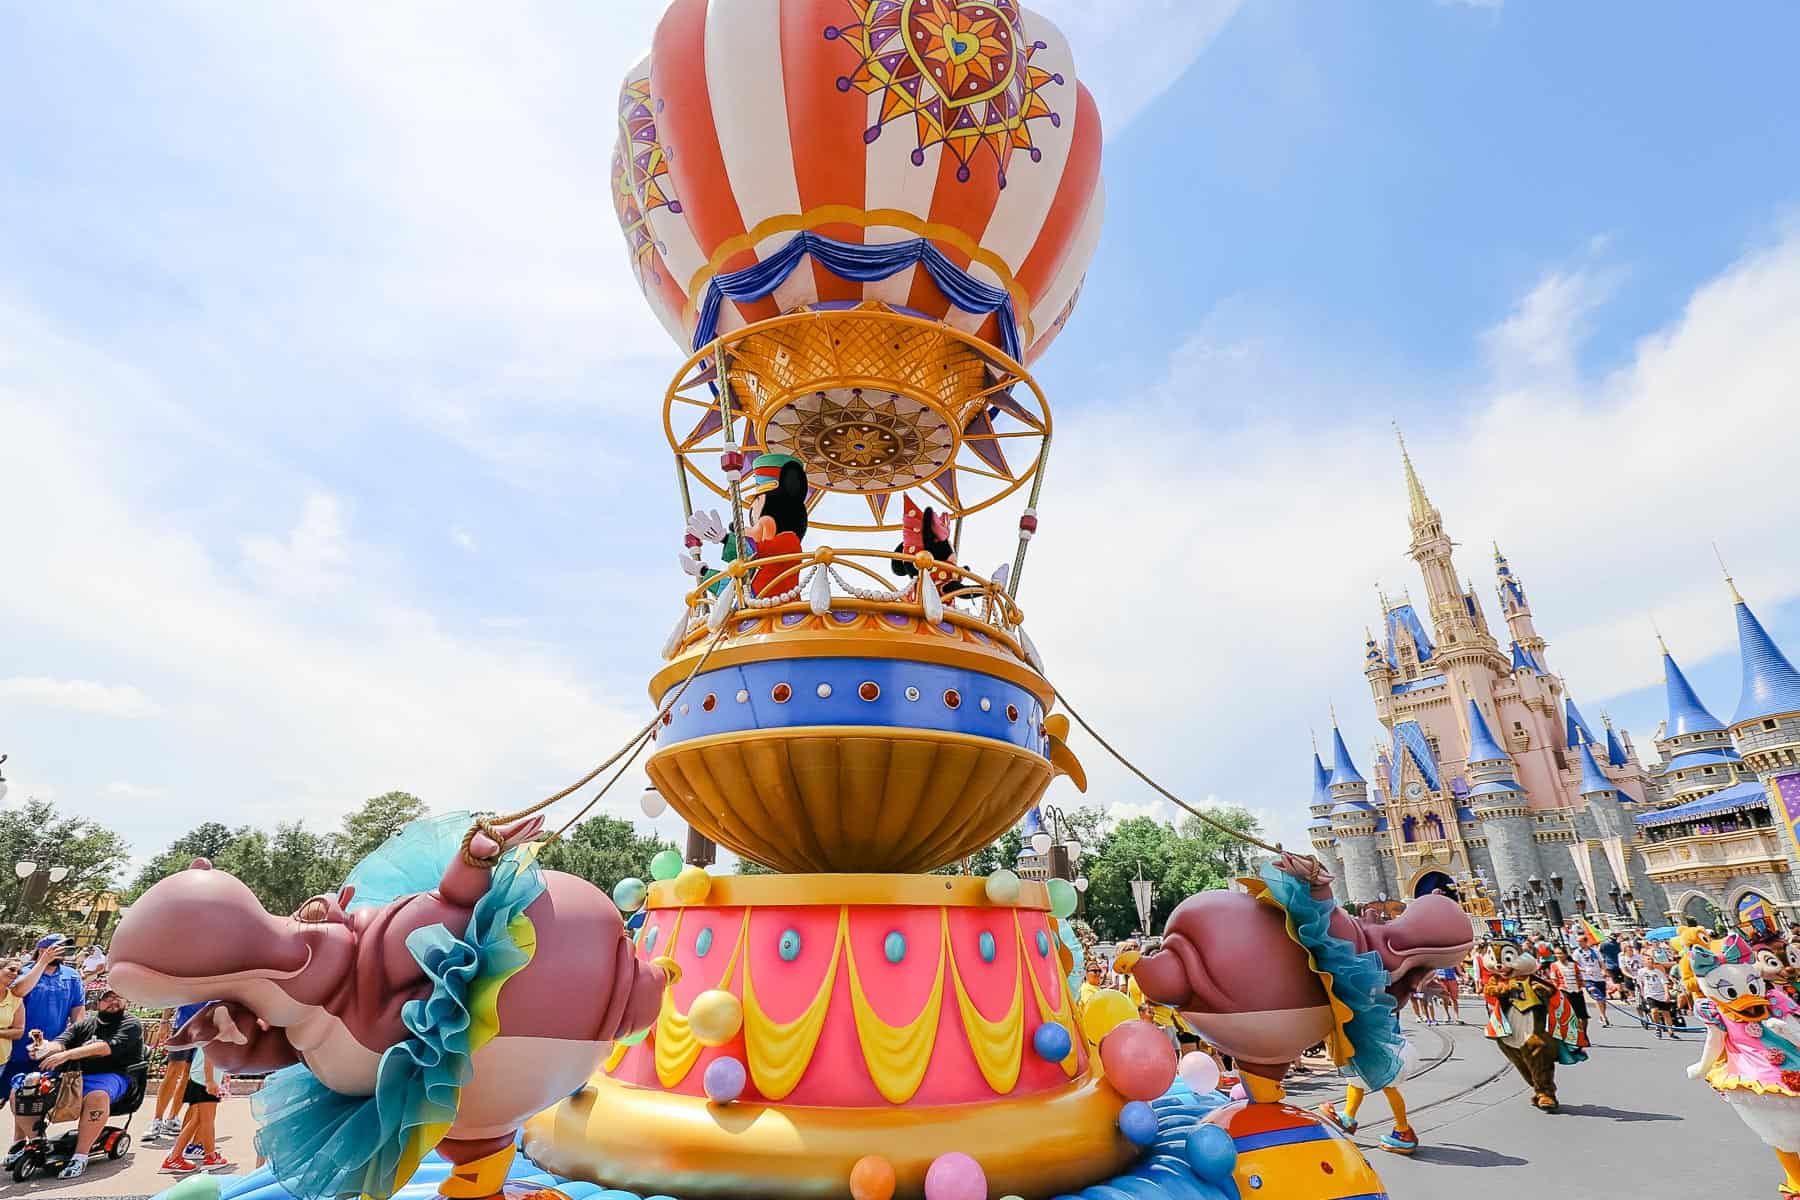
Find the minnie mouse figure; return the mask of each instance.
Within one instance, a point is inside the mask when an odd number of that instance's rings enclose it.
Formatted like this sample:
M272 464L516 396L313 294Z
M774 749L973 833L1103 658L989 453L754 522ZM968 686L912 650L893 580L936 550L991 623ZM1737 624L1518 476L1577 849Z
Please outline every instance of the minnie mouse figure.
M909 496L903 496L902 541L895 549L897 553L913 555L924 549L939 563L955 567L955 550L950 540L951 524L948 513L938 513L931 507L920 509ZM949 599L962 592L976 590L958 572L933 569L932 576L944 598ZM890 561L890 567L894 574L905 577L916 577L919 569L909 558Z
M747 503L749 522L745 531L725 527L716 511L696 512L688 518L685 541L687 548L680 559L683 571L704 581L717 580L710 585L715 594L726 584L721 572L702 563L699 548L704 541L722 545L722 562L762 559L801 553L808 522L806 503L808 486L804 464L794 455L767 453L755 458L739 492ZM786 561L755 568L750 577L750 593L758 598L795 588L798 574L796 561Z

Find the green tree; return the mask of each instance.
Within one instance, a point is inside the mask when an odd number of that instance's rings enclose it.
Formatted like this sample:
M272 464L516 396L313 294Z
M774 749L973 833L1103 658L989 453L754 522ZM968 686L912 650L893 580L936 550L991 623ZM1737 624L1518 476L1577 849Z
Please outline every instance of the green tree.
M402 791L392 791L367 799L358 809L347 815L333 841L333 855L348 866L353 866L407 824L429 814L428 806L417 797Z
M781 873L774 869L749 859L740 856L737 861L735 874L742 875L771 875Z
M1098 848L1084 855L1082 866L1090 882L1086 897L1086 915L1101 936L1113 940L1140 930L1140 923L1129 885L1139 872L1154 883L1151 932L1160 930L1175 906L1193 894L1222 887L1248 869L1250 846L1190 815L1180 827L1145 817L1122 821L1100 838ZM1242 808L1222 808L1209 814L1230 828L1253 835L1260 832L1256 819Z
M87 819L65 815L50 801L30 798L0 821L0 884L0 898L4 899L6 916L17 922L59 911L62 897L82 895L114 887L116 874L126 865L130 848L120 835ZM24 914L22 902L29 881L20 881L12 871L13 865L24 860L69 870L62 882L50 885L43 899L32 906L32 914Z
M660 852L678 847L653 835L639 834L630 821L607 815L595 815L580 823L544 851L539 860L544 867L579 876L610 893L618 881L627 877L647 878L650 860Z
M1006 831L999 840L977 852L970 860L970 874L985 877L1000 868L1015 868L1023 845L1023 840L1019 830L1015 827Z
M186 868L195 857L215 860L244 830L233 830L218 822L206 822L183 835L150 861L140 870L128 892L128 901L134 901L152 885L173 872Z

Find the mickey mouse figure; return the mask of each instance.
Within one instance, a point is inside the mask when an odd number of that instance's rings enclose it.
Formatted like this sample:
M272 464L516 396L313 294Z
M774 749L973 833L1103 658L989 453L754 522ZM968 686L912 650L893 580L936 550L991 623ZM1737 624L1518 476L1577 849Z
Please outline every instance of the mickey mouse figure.
M804 464L796 456L767 452L754 460L739 493L747 503L749 523L743 532L722 523L717 511L697 511L688 518L681 568L687 573L710 584L715 595L726 583L719 570L706 566L700 558L701 543L721 544L723 563L801 553L808 522L806 503L808 484ZM796 587L797 563L788 560L756 568L750 576L751 594L760 598Z

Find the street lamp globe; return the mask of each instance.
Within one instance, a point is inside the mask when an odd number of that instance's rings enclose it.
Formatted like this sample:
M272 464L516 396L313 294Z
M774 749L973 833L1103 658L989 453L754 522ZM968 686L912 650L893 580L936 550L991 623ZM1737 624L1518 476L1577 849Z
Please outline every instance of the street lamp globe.
M1078 876L1074 882L1074 886L1078 892L1084 893L1088 890L1089 882L1085 876Z
M1071 864L1079 862L1083 852L1083 846L1078 840L1071 838L1065 845Z
M1033 852L1040 856L1047 855L1052 847L1053 841L1051 835L1045 832L1039 832L1031 836L1030 842Z
M49 880L53 883L60 883L68 876L70 869L64 866L50 867L48 873Z
M22 880L27 879L37 871L37 864L32 861L20 861L15 866L15 872L18 878Z

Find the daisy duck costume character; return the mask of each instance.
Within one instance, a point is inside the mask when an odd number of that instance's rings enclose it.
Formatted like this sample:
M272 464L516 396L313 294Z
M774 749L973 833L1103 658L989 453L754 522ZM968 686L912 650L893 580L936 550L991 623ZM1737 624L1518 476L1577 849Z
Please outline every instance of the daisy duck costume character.
M807 508L808 480L803 462L792 455L768 452L755 458L738 491L747 508L748 521L743 531L722 522L717 511L695 511L688 519L681 562L683 571L703 581L710 581L715 594L726 585L723 573L702 563L702 543L720 544L726 565L741 559L746 561L800 554L808 523ZM750 574L750 592L759 598L798 588L798 573L795 560L754 567Z
M1571 1003L1556 985L1541 975L1542 963L1527 945L1504 939L1493 942L1477 959L1483 997L1488 1009L1487 1035L1533 1090L1532 1104L1543 1112L1557 1112L1555 1067L1585 1061L1587 1041Z
M1746 1125L1774 1150L1785 1174L1779 1195L1800 1198L1800 1026L1792 1002L1771 992L1748 945L1736 934L1708 944L1695 944L1687 948L1686 960L1704 1001L1695 1008L1708 1033L1700 1061L1687 1068L1689 1078L1706 1080L1735 1110Z

